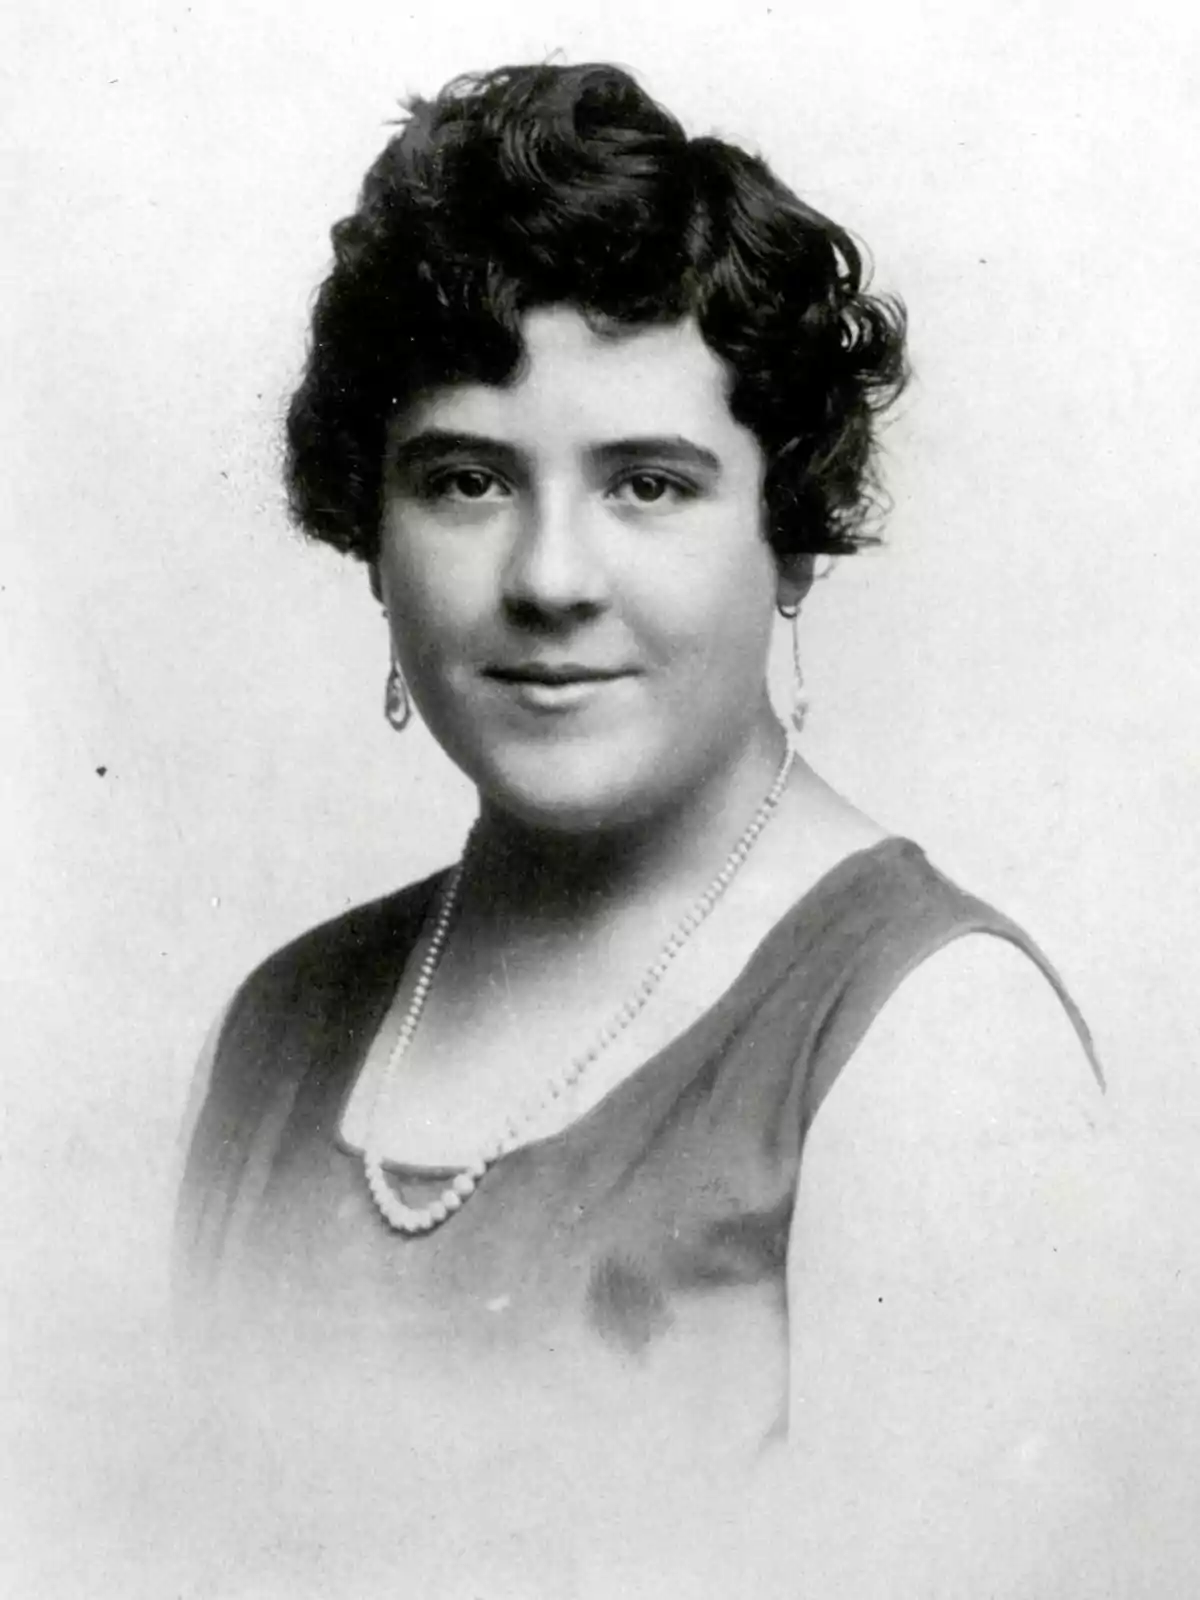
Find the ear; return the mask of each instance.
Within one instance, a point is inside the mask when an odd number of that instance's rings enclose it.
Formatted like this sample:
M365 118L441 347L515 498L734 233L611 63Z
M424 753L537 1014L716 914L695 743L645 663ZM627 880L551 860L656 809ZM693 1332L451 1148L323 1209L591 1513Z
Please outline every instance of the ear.
M778 569L776 602L780 610L791 613L798 609L814 583L816 556L806 553L788 558Z

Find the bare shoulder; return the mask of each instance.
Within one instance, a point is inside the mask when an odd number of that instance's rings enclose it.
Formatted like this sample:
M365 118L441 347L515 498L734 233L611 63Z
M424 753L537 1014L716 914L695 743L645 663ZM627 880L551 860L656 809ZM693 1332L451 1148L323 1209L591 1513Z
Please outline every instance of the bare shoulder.
M909 1130L920 1127L923 1144L941 1136L955 1142L965 1134L1001 1137L1010 1146L1025 1136L1082 1135L1096 1128L1104 1106L1086 1049L1059 993L1027 953L1004 938L978 933L959 937L922 962L901 984L880 1012L826 1107L832 1124L847 1116Z
M1056 990L1027 954L1001 938L980 934L961 937L922 963L889 999L823 1104L806 1143L793 1247L822 1260L831 1240L842 1265L858 1261L843 1229L850 1224L868 1253L859 1264L872 1275L893 1278L909 1303L924 1288L944 1298L939 1273L950 1272L961 1289L969 1280L963 1262L990 1256L993 1277L1010 1269L1028 1281L1035 1262L1047 1266L1067 1233L1082 1240L1102 1214L1103 1168L1107 1108L1083 1046Z
M1106 1140L1107 1108L1074 1027L1052 985L1025 953L993 936L971 934L930 957L900 984L828 1095L811 1128L802 1163L788 1264L792 1352L792 1432L809 1464L838 1458L859 1498L826 1507L850 1548L872 1532L855 1519L871 1503L890 1505L895 1540L931 1564L924 1593L965 1593L985 1569L994 1593L1059 1592L1057 1557L1040 1566L1052 1542L1078 1550L1096 1537L1112 1492L1101 1446L1087 1431L1105 1366L1102 1336L1111 1286ZM944 1520L944 1537L935 1551L923 1542L930 1517ZM875 1572L855 1574L857 1594L874 1594Z

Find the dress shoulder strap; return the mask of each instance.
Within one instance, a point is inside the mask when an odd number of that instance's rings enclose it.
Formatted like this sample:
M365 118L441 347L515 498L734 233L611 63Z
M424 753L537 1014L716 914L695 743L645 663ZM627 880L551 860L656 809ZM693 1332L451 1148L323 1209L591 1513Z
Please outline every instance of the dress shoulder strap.
M907 840L893 840L871 852L822 907L819 946L812 955L820 971L821 1017L814 1035L805 1086L803 1118L806 1127L840 1072L897 988L920 964L960 937L981 932L1002 939L1024 952L1050 983L1072 1024L1098 1083L1104 1088L1104 1078L1090 1030L1054 965L1033 939L1013 919L960 888L932 865L919 847Z

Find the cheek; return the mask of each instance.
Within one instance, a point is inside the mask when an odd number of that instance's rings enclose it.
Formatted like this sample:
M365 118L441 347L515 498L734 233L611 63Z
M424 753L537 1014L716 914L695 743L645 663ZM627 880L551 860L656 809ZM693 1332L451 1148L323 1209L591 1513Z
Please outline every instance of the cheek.
M665 653L689 658L697 670L726 671L740 677L748 670L759 670L772 633L776 594L775 564L768 547L749 539L734 545L681 552L657 574L652 591L645 594L641 610L647 635L656 639Z
M454 560L453 551L438 547L437 542L392 526L386 530L380 560L383 595L397 640L404 654L423 660L454 652L455 641L470 629L484 605L485 577L477 560Z

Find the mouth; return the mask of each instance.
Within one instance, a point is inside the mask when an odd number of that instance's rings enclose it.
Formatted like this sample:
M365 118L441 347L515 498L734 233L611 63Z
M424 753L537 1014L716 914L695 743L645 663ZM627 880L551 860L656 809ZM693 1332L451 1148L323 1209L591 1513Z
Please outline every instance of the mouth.
M551 664L534 662L509 666L493 667L486 670L485 676L504 683L539 685L550 687L560 687L607 682L631 675L626 669L599 667L576 663Z
M517 704L534 711L565 711L584 704L603 692L606 687L635 675L627 669L603 667L573 662L557 663L529 662L488 668L482 676L500 687Z

